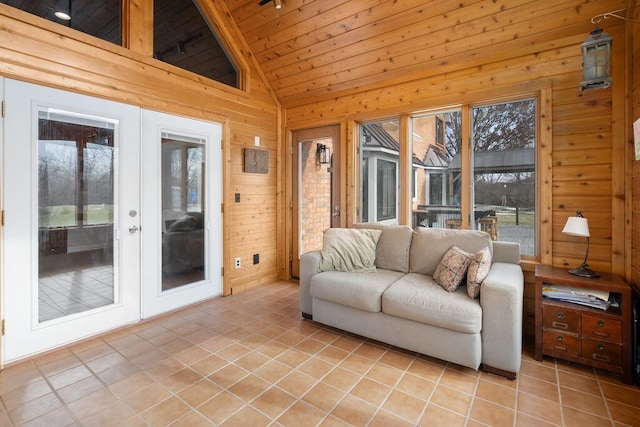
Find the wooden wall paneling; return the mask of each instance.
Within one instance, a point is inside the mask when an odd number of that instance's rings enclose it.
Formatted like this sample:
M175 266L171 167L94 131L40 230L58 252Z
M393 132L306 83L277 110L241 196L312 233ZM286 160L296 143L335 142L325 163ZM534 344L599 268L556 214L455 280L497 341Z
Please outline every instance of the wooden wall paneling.
M123 42L123 46L128 48L133 51L149 57L153 57L153 3L145 0L123 0L123 34L122 38Z
M0 45L0 75L117 101L174 114L222 123L224 128L223 180L224 184L224 294L232 293L234 284L241 283L243 289L274 280L276 276L276 237L278 230L275 219L277 191L276 170L278 161L277 146L280 137L277 124L280 107L274 100L268 82L263 80L241 39L236 43L250 72L246 76L253 81L245 91L225 86L156 60L140 52L117 46L0 4L0 36L4 42ZM234 165L240 165L242 148L253 144L254 136L261 136L263 148L269 150L271 162L268 174L250 178ZM270 202L252 206L255 215L250 220L243 215L237 221L234 215L233 194L237 188L244 192L250 191ZM260 265L254 266L246 258L241 269L233 269L230 250L236 249L249 256L254 253L261 253ZM228 13L220 10L223 5L211 2L211 7L231 35L237 33ZM148 6L151 0L132 0L131 5ZM253 247L247 247L244 242L253 241ZM264 232L269 232L271 238L265 238Z
M554 145L553 142L553 118L555 117L553 109L553 92L551 88L546 88L540 91L540 96L538 100L540 112L538 126L538 142L537 181L538 211L539 221L538 236L539 242L546 242L543 244L539 244L537 249L539 258L541 263L548 264L553 263L552 245L547 243L552 241L553 235L553 224L555 224L552 213L552 204L545 202L551 200L554 188L552 154ZM535 284L535 277L532 283Z
M631 257L629 280L637 286L640 285L640 161L636 160L632 149L630 154L631 160L631 177L632 181L631 198ZM626 25L630 28L632 45L631 50L631 69L632 78L629 89L631 94L630 105L631 122L640 119L640 24L629 23ZM632 6L636 6L633 10L631 16L635 21L640 21L640 7L640 2L637 0L634 2L630 2Z

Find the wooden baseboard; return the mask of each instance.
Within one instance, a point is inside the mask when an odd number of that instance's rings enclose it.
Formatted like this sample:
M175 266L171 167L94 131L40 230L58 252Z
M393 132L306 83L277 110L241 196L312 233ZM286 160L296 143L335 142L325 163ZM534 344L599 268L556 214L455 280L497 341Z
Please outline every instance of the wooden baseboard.
M517 373L512 372L492 367L485 364L482 364L482 370L488 373L489 373L504 377L510 380L515 380L517 376Z

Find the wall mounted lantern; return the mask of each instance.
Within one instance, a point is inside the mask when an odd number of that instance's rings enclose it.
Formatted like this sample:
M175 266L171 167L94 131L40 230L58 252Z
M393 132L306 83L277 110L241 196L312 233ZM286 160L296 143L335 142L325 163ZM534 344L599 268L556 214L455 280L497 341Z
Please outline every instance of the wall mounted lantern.
M610 55L612 38L600 28L596 26L589 36L582 44L583 64L583 80L580 84L581 91L588 89L599 88L607 88L611 85L610 66Z
M328 164L331 162L330 153L329 147L323 144L317 144L317 155L318 163L321 164Z
M582 237L586 237L586 252L584 260L581 266L577 268L569 270L569 273L578 276L588 278L596 278L601 276L588 268L587 260L589 251L589 238L590 236L587 218L584 218L581 212L577 211L575 216L568 218L562 233L574 236Z

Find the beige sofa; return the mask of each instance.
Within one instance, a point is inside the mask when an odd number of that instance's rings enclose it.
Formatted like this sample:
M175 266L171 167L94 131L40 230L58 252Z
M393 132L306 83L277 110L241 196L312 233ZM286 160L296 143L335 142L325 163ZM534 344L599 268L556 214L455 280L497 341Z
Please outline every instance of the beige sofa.
M318 272L322 257L320 251L306 253L301 256L300 279L300 306L303 316L314 321L399 347L475 369L482 364L483 370L514 379L521 366L523 295L523 275L520 265L520 249L517 243L493 241L487 233L469 230L453 230L421 227L414 230L407 226L393 226L377 224L358 224L353 227L382 230L376 248L375 259L376 273L362 273L331 271ZM482 283L479 299L469 298L463 285L454 292L447 292L431 278L444 254L453 244L472 254L487 246L492 252L492 264L488 275Z

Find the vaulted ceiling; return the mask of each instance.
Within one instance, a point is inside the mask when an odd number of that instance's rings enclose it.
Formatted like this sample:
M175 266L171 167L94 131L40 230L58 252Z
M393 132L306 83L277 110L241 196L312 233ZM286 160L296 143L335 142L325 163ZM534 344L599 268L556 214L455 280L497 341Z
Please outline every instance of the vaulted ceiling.
M591 17L628 6L628 0L284 0L284 7L277 11L271 2L261 6L259 0L225 0L226 5L281 103L285 106L293 106L350 93L364 87L381 87L390 81L444 72L452 72L463 67L472 67L564 46L580 44L593 28ZM600 24L606 29L609 24L621 25L612 18Z

